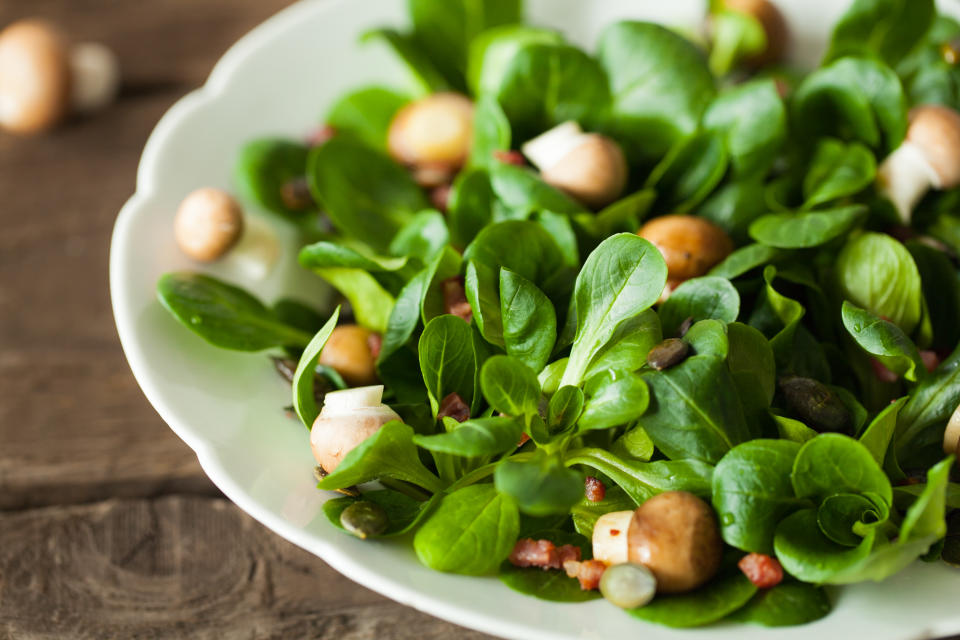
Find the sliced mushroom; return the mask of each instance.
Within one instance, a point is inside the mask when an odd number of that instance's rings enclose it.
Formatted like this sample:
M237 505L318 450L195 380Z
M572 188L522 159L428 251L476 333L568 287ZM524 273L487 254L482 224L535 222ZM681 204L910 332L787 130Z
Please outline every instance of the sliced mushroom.
M545 182L563 191L590 208L599 209L615 200L622 194L628 180L628 166L622 150L616 142L603 135L583 132L578 123L571 121L555 127L523 145L523 153L540 171Z
M110 103L116 96L120 83L119 64L115 55L101 44L83 43L71 48L64 34L54 26L39 20L25 20L12 24L0 33L0 126L15 133L32 134L48 130L60 123L71 111L83 113L97 110Z
M385 424L393 420L400 420L400 416L382 402L383 385L378 385L344 390L329 393L325 396L323 408L312 426L310 439L313 455L320 466L328 473L332 473L348 453L376 432Z
M925 105L914 108L910 113L910 123L905 141L882 164L878 171L878 180L881 191L891 200L904 222L909 223L916 205L930 189L945 190L960 186L960 113L953 109L939 105Z

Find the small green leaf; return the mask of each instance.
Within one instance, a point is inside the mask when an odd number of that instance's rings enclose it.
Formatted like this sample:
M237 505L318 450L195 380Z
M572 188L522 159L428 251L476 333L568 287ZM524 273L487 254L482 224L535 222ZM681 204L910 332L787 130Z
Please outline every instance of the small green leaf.
M319 414L314 392L315 377L314 373L323 348L336 326L339 318L340 308L338 307L328 321L317 333L303 351L292 380L293 398L293 405L296 412L306 427L310 429Z

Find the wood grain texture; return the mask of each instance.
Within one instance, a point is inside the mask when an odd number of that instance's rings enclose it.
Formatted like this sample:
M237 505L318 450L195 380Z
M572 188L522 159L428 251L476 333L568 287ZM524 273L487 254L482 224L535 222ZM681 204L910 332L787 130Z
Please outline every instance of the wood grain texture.
M120 55L125 79L121 99L107 110L38 138L21 139L0 132L0 639L199 638L475 639L484 638L382 598L329 569L322 561L275 536L222 498L201 470L192 452L170 431L146 401L132 377L116 337L108 292L108 251L114 217L135 188L136 167L145 140L161 115L180 97L203 82L215 62L236 39L292 0L1 0L0 27L19 17L42 16L63 25L75 39L104 41Z
M340 640L430 640L448 638L479 640L487 636L455 627L361 589L316 558L268 532L223 499L178 496L149 500L113 500L93 505L38 509L0 516L0 637L20 640L189 637L194 639L301 638Z

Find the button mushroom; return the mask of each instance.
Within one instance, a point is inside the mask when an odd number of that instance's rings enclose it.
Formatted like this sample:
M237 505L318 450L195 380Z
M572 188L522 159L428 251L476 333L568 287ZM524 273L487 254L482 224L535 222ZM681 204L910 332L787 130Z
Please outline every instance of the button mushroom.
M667 215L650 220L639 230L638 234L656 246L663 256L668 268L668 287L672 289L685 280L706 274L708 270L728 256L733 251L733 242L724 230L706 219L689 215Z
M595 558L611 565L618 565L629 562L645 565L656 577L658 593L679 593L693 590L713 577L719 569L722 552L722 542L716 518L710 506L690 492L674 491L661 494L649 499L634 511L624 511L605 514L596 523L593 535L593 553Z
M33 134L48 130L60 123L70 111L87 112L101 108L113 100L118 90L120 81L119 65L114 54L101 44L85 43L70 47L65 36L50 24L37 20L24 20L11 25L0 33L0 126L14 133Z
M397 161L411 168L418 183L425 188L434 188L450 182L467 161L472 143L474 105L467 97L454 93L437 93L407 105L394 116L388 131L388 149L391 156Z
M622 193L628 180L628 166L622 150L616 142L603 135L583 132L578 123L571 121L558 126L525 143L522 148L524 154L541 172L541 176L545 182L563 191L583 204L594 209L599 209L616 200Z
M382 403L383 385L378 385L344 390L328 393L325 397L323 406L319 415L312 426L310 440L313 454L318 464L328 473L332 473L348 453L381 428L385 423L401 419L392 409Z
M914 207L931 188L941 190L950 189L960 186L960 113L953 109L939 105L922 105L910 111L910 122L905 141L881 165L878 171L878 181L881 190L895 206L903 221L909 224Z
M372 341L378 335L358 325L343 325L335 328L331 334L319 357L319 364L331 367L339 373L347 383L354 386L369 385L377 382L377 375L375 367L375 355L372 348Z
M174 219L174 234L180 250L192 259L202 262L212 262L224 259L228 268L238 270L246 279L257 280L265 277L278 257L279 251L275 236L268 226L255 219L245 219L241 208L234 198L222 190L208 187L193 191L181 203Z

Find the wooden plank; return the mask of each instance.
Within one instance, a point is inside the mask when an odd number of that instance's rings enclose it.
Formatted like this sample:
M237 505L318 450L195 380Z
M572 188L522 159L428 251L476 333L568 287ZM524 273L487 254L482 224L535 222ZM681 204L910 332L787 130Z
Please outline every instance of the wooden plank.
M20 640L183 637L198 638L317 638L343 640L425 640L451 638L478 640L489 636L461 629L390 601L357 586L313 556L272 534L224 499L179 496L148 500L119 500L62 508L39 509L0 516L0 637Z
M120 55L128 88L120 101L103 112L38 138L20 139L0 132L0 338L0 509L95 500L111 496L148 496L172 490L216 494L190 450L173 435L146 402L130 374L116 338L107 285L109 239L116 213L133 191L139 155L150 131L164 111L185 92L202 83L215 61L233 41L291 0L151 0L21 0L0 3L0 25L24 16L42 16L65 26L77 40L103 40Z

